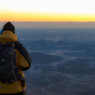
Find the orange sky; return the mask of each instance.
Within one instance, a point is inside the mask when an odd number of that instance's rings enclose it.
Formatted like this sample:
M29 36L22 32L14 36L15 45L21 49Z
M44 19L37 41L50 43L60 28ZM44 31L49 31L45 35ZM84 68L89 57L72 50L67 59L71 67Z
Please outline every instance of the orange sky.
M2 0L1 2L0 0L0 21L32 21L39 22L37 21L44 22L71 22L69 21L74 22L95 22L95 1L93 0L33 0L35 1L31 0L9 0L7 3L6 0Z
M15 12L7 11L2 11L0 15L0 20L3 21L34 21L32 22L36 21L35 22L41 21L39 22L71 22L69 21L74 22L95 22L95 15L85 14L86 15L80 14L61 14L53 13L55 14L49 13L44 13L46 14L42 13L41 14L39 13L29 13L25 12L27 13L21 12L23 13L19 12Z

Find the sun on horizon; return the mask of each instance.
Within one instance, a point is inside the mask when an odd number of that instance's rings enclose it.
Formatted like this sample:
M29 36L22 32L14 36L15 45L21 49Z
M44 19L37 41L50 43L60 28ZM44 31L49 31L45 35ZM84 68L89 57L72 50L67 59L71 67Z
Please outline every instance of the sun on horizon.
M0 3L0 21L30 21L39 22L37 21L44 22L71 22L69 21L74 22L95 22L95 1L93 0L11 0L5 1L7 0L1 0Z

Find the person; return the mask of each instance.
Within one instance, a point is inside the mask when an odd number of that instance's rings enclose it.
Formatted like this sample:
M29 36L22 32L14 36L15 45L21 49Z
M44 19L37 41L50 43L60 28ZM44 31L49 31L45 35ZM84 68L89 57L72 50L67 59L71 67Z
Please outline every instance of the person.
M15 33L15 29L14 25L10 22L7 22L3 27L1 32L0 39L0 43L5 44L14 42L15 44L14 43L14 48L16 52L16 66L17 66L20 77L21 78L17 78L19 79L14 81L15 82L9 83L5 83L1 81L0 82L0 95L25 95L26 87L25 76L23 72L24 71L28 70L30 68L32 59L28 52L25 48L20 42L18 39L17 35Z

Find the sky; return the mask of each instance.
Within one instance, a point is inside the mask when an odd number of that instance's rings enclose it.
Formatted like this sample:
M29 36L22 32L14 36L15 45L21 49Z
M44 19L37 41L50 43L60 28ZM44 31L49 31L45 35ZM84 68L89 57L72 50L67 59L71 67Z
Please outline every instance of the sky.
M16 22L20 21L25 22L95 22L95 0L0 0L0 21L16 21Z

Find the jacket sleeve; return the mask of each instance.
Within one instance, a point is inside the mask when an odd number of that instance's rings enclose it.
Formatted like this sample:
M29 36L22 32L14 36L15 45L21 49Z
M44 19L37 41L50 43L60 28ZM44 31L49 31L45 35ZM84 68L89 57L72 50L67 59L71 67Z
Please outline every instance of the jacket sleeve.
M22 71L25 71L29 69L32 61L32 59L28 52L22 44L18 41L17 41L15 45L15 48L19 51L18 58L18 63Z

